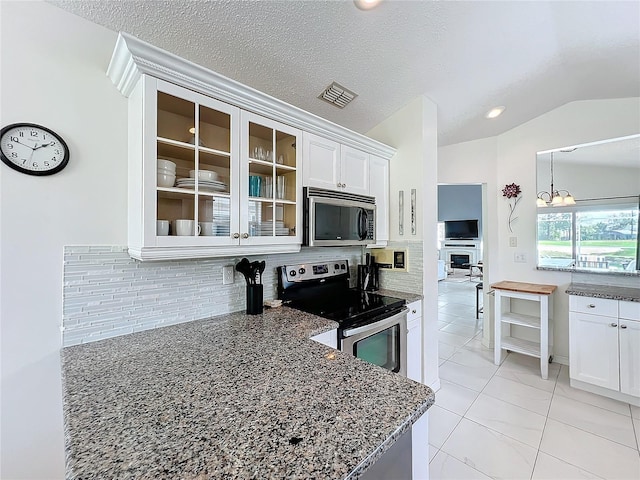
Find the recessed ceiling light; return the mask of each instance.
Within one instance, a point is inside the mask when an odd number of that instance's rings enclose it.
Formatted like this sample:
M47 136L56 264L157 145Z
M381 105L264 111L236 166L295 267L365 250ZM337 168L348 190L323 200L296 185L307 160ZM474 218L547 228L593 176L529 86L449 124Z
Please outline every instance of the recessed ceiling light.
M374 8L381 3L382 0L354 0L354 5L355 3L356 7L362 10L369 10Z
M492 119L497 117L501 114L502 114L506 107L502 106L498 106L493 108L484 115L488 119Z

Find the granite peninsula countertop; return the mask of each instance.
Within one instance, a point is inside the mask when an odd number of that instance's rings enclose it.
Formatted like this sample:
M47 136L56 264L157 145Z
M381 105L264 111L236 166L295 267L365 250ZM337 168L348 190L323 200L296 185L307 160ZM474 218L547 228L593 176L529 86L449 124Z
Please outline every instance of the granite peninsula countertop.
M591 297L626 301L635 302L640 302L640 288L612 286L576 283L572 283L566 288L566 293L570 295Z
M337 327L334 322L282 306L252 317L240 312L62 349L67 479L108 478L223 479L358 479L434 402L434 393L427 387L313 341L308 337Z
M372 293L374 293L404 299L405 299L407 303L411 303L415 301L423 299L423 294L418 294L398 291L386 289L380 289Z

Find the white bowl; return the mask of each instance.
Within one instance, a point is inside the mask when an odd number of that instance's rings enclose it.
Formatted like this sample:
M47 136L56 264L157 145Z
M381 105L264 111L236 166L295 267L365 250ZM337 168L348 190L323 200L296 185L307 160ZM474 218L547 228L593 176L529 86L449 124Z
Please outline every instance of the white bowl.
M157 183L159 187L173 187L175 183L176 178L175 174L173 175L164 174L158 173L157 176Z
M176 169L176 165L174 162L167 160L158 158L157 162L158 170L163 169L169 170L175 173Z
M157 171L158 174L163 174L176 176L176 171L174 171L167 169L162 168L158 168Z
M212 181L216 181L218 177L218 175L215 171L205 170L199 170L198 173L198 179L201 180ZM191 178L195 178L196 171L192 169L189 173L189 174Z

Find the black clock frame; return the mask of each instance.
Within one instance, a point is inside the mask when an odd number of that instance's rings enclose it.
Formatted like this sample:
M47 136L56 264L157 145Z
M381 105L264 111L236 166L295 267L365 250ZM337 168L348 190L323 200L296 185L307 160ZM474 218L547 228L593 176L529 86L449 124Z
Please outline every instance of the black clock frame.
M64 149L64 157L60 163L55 167L49 170L39 171L35 171L24 168L14 163L6 157L4 153L0 151L1 161L16 171L26 174L36 176L43 176L52 175L61 171L67 166L69 159L69 147L60 135L48 128L41 125L30 123L15 123L3 127L0 131L0 142L7 132L12 129L19 128L37 128L45 131L57 139Z

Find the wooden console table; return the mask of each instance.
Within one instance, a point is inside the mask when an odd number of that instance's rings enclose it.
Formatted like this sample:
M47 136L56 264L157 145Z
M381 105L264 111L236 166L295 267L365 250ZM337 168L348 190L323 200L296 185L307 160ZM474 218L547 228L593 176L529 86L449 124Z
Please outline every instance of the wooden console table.
M552 295L558 286L554 285L537 284L509 281L503 281L490 285L495 291L495 336L494 363L499 366L504 359L503 349L539 358L542 378L548 379L548 364L552 359L553 333L550 323L550 311L552 311ZM512 299L526 300L538 303L539 315L529 315L512 312L511 303ZM511 336L511 325L516 325L533 329L538 331L539 342L535 342Z

